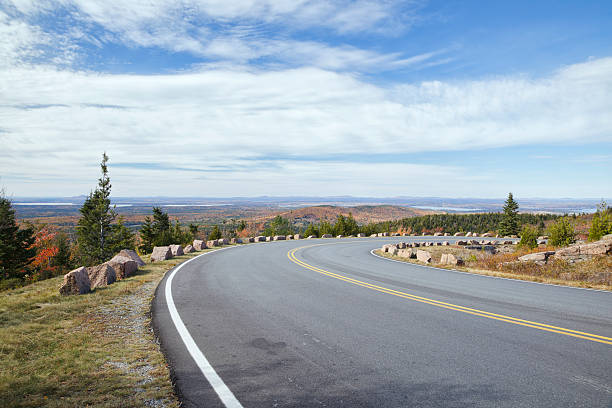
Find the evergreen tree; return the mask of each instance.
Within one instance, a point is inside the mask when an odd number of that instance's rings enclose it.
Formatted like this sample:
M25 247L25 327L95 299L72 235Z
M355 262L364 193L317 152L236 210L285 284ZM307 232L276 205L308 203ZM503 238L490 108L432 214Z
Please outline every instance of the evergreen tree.
M293 233L293 229L291 226L289 219L283 217L278 214L270 223L268 227L264 230L264 235L270 236L279 235L288 235Z
M518 246L530 249L536 248L538 246L537 241L538 231L534 228L528 225L526 225L521 231L520 236L521 238Z
M340 214L337 217L336 223L334 224L333 231L333 235L348 235L350 234L346 234L346 221L344 216Z
M215 225L208 238L210 240L214 240L222 238L222 236L219 227L216 225Z
M519 232L519 223L518 210L519 206L517 202L514 201L512 193L509 193L508 197L503 208L503 213L502 220L499 226L499 234L503 236L517 235Z
M328 221L324 220L320 223L319 227L319 231L321 235L328 234L333 234L334 232L334 228Z
M570 245L574 243L576 234L574 228L569 221L568 217L564 217L549 227L549 244L556 246L566 246Z
M190 223L188 227L191 235L191 239L195 239L197 237L198 231L198 227L196 224Z
M134 249L135 245L135 239L134 235L130 229L123 224L123 219L121 216L118 220L117 224L113 225L112 228L113 232L112 236L111 253L113 254L118 252L124 249Z
M34 231L30 228L20 229L16 223L15 214L10 201L0 191L0 279L23 278L24 269L32 260L36 254L33 245L35 241Z
M142 253L148 253L152 252L156 238L154 229L153 224L153 220L148 216L146 216L143 224L140 229L139 233L141 242L139 249Z
M319 237L319 231L315 224L313 223L309 223L303 234L304 236L309 237L307 236L312 236Z
M81 214L77 227L77 240L79 247L81 260L87 265L93 265L105 262L112 257L113 253L112 243L113 239L113 232L112 223L116 216L114 209L111 205L110 195L111 187L107 166L108 157L105 152L102 158L101 167L102 175L98 182L98 187L92 192L88 196L80 210Z
M66 271L72 269L72 262L70 250L70 244L67 234L60 232L62 233L58 233L55 239L55 244L58 250L56 254L53 259L53 265L58 267L60 271Z
M608 207L605 201L602 201L598 206L598 210L593 216L591 228L589 230L589 241L596 241L600 239L605 235L612 234L612 208Z
M345 235L357 235L359 232L359 227L357 223L352 214L353 213L349 213L349 215L346 219L345 222L346 226L345 231Z

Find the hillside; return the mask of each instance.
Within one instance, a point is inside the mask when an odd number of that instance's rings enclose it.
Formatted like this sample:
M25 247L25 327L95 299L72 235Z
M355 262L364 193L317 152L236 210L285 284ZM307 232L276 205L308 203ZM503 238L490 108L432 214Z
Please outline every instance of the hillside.
M297 225L323 221L323 220L332 222L335 221L338 215L348 216L350 212L359 224L366 224L372 222L379 222L393 220L431 214L435 214L435 211L423 210L407 207L387 205L377 206L369 205L349 207L321 205L290 210L276 214L288 219Z

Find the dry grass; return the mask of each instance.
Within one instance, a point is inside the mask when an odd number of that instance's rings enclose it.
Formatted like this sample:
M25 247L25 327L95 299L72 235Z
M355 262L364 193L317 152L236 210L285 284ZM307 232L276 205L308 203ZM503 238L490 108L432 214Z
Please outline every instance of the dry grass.
M422 248L432 255L432 265L440 268L453 269L484 275L571 286L608 290L612 290L612 286L590 282L589 279L599 272L612 272L612 256L598 256L586 261L571 263L560 260L551 260L545 265L538 265L531 262L515 262L518 257L530 253L541 252L555 249L550 247L540 247L532 250L516 249L507 246L504 251L493 255L484 251L469 250L459 246L434 246ZM452 253L462 258L465 262L465 266L439 265L442 253ZM384 257L407 262L423 264L415 259L409 259L390 255L377 250L377 254Z
M168 269L200 253L193 253L143 267L138 274L87 295L63 297L57 293L62 277L54 278L0 294L0 407L82 407L89 406L112 407L178 407L179 403L173 391L168 369L150 326L150 302L157 284Z

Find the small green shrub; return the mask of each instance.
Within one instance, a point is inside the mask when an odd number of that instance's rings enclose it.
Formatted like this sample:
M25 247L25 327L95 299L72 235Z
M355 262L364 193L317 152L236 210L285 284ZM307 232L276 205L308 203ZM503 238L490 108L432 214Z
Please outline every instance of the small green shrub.
M602 203L598 205L598 210L593 216L592 224L589 230L589 241L596 241L600 239L605 235L612 234L612 208L608 207L606 203L603 200Z
M557 247L570 245L574 243L576 234L573 225L569 222L568 218L565 217L552 224L549 228L549 244Z
M537 240L538 234L538 230L528 225L524 226L520 234L521 239L518 245L519 247L532 249L538 247Z

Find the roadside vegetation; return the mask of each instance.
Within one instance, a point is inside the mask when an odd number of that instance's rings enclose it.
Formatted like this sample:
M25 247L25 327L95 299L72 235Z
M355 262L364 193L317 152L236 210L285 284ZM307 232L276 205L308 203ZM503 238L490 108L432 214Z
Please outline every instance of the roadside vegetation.
M151 263L144 257L146 264L135 275L103 288L98 288L90 294L75 296L61 296L58 291L62 277L55 277L20 288L6 291L0 297L0 407L144 407L178 407L178 402L174 394L167 366L150 326L149 309L154 290L166 271L185 260L203 252L176 257L167 261Z
M512 246L507 246L498 253L494 254L481 250L471 250L460 247L450 246L439 247L433 246L422 248L431 254L432 259L431 266L449 269L453 269L485 275L538 282L607 290L612 290L612 286L593 282L599 272L612 271L612 256L598 256L585 261L572 263L559 259L553 260L542 265L531 262L517 262L519 257L533 253L556 250L553 246L542 246L532 249L523 247L517 249ZM464 261L464 265L446 265L440 264L442 254L451 253ZM377 249L376 254L388 258L410 263L423 264L416 260L383 253Z

